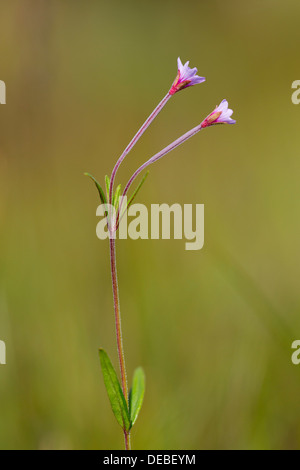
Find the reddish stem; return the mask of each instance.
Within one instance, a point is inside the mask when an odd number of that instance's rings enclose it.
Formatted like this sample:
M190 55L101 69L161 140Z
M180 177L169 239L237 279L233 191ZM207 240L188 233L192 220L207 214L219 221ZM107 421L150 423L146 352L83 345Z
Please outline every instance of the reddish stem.
M120 307L117 275L116 262L116 255L115 240L111 235L110 240L110 251L111 271L112 285L114 305L115 321L116 332L117 346L119 362L121 376L121 380L122 390L127 404L128 406L128 391L126 369L122 335L121 322ZM130 450L130 433L124 430L125 446L126 450Z
M138 131L125 149L122 154L119 158L114 168L113 169L110 181L109 194L109 203L112 204L113 188L115 177L118 169L122 162L133 147L149 126L165 105L172 95L168 92L165 96L150 115Z

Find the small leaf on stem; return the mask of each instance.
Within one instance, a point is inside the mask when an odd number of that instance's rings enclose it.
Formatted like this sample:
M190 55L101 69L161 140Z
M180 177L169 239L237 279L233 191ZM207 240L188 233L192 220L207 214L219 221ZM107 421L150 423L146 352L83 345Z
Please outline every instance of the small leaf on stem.
M113 197L113 206L115 207L116 211L117 211L119 203L119 201L121 190L121 184L119 184L116 189L115 193Z
M141 181L132 195L129 199L125 208L122 211L122 203L121 201L120 210L120 218L119 216L120 220L132 203L136 196L139 191L144 183L149 173L149 171L147 171L143 177Z
M124 431L129 431L131 427L131 423L127 404L116 373L114 368L107 354L103 349L99 349L99 353L101 366L105 385L108 395L113 412L118 422Z
M129 393L129 414L131 422L131 426L133 426L137 418L142 405L145 389L145 375L143 370L140 366L134 371L133 382L132 387Z
M107 199L109 202L109 197L110 183L110 179L108 175L105 175L106 193L107 191Z
M94 182L98 190L101 202L103 203L101 204L107 204L107 200L104 192L101 186L97 180L90 174L86 172L84 175L90 177Z
M109 222L109 214L106 197L104 192L101 186L97 180L91 175L88 173L84 173L84 175L90 177L94 182L98 190L100 198L101 201L104 206L105 210L105 215L107 219L107 225Z
M133 194L129 200L127 206L127 210L129 207L132 203L138 193L145 181L149 173L149 171L147 171L143 177L141 181L137 187Z

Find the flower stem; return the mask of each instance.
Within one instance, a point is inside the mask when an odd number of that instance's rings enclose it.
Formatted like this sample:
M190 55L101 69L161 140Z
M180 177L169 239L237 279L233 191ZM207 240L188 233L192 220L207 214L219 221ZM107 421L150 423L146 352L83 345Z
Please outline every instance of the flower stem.
M116 266L116 256L115 239L112 237L110 237L110 253L111 271L112 285L114 305L115 321L116 334L118 355L121 376L121 380L122 390L127 404L128 406L128 391L126 370L124 350L122 336L121 320L120 309L118 286L117 271ZM126 450L130 450L130 433L124 430L125 448Z
M135 171L127 183L123 192L122 197L123 198L126 196L131 185L138 175L151 164L155 162L193 136L201 130L201 124L200 124L189 131L176 140L172 143L150 158ZM118 210L117 221L117 227L119 223L123 200L122 200Z
M116 163L113 169L110 181L109 196L109 203L112 204L113 188L115 177L118 169L122 162L133 147L151 123L163 108L172 95L168 92L165 96L150 115L135 135L123 152Z

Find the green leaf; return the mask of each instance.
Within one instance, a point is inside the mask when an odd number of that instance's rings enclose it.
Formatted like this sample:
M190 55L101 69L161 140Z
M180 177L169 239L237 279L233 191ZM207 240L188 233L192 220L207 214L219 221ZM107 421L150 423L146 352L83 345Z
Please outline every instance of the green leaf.
M113 412L118 422L123 429L123 430L128 431L130 430L131 426L128 407L123 393L116 373L110 360L107 354L103 349L99 349L99 353L101 366L105 385Z
M133 426L137 418L141 408L143 400L145 389L145 375L143 369L139 366L134 373L133 380L133 384L129 394L129 414L132 426Z
M103 203L101 204L107 204L107 200L104 192L101 186L95 178L90 174L86 172L84 175L90 177L92 179L96 186L98 190L101 202Z
M107 199L109 202L109 195L110 183L110 179L108 175L105 175L106 193L107 191Z
M141 181L137 187L133 194L129 200L127 205L127 209L128 209L130 205L131 205L137 194L141 188L145 181L149 173L149 171L147 171L143 177Z
M149 173L149 171L147 171L143 177L141 181L134 192L130 199L128 200L127 205L120 216L120 219L128 209L132 203L136 196L139 191L144 183ZM122 204L121 202L121 206L122 208Z
M113 204L116 210L117 211L119 203L119 201L121 190L121 184L119 184L116 189L113 199Z

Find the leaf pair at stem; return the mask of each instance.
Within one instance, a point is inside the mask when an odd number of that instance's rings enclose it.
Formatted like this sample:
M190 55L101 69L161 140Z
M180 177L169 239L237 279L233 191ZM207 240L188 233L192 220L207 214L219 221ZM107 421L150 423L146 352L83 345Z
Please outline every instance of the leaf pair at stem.
M119 207L121 192L121 184L118 185L112 199L112 204L115 209L117 216L117 221L119 222L123 215L129 208L146 179L150 171L147 171L139 184L132 195L128 200L126 204L126 207L122 208L122 197L121 200L121 207ZM109 195L110 179L106 174L105 179L106 191L106 195L98 181L89 173L83 173L92 179L96 186L100 197L101 203L105 206L106 210L106 214L108 218L109 211L107 205L109 201Z
M142 405L145 388L145 377L143 369L139 366L134 373L132 387L130 390L127 405L121 386L114 368L107 354L103 349L99 349L100 361L105 385L113 412L117 420L124 432L129 433L137 418Z

